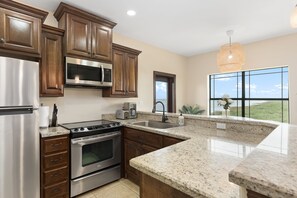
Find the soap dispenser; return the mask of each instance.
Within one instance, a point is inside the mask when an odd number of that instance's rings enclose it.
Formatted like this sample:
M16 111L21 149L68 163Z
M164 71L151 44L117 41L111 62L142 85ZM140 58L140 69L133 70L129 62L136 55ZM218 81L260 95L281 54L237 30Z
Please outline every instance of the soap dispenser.
M178 124L181 126L185 125L184 124L184 116L181 114L183 113L181 113L178 118Z

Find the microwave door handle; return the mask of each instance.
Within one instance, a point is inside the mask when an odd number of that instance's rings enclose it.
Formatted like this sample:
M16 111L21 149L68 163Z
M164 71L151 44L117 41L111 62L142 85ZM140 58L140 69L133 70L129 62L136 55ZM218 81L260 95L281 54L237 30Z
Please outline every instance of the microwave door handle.
M74 144L84 145L96 142L98 142L98 140L104 140L112 138L118 136L120 136L120 133L112 133L114 134L106 135L101 135L98 137L97 137L86 139L75 140L71 140L71 142L74 146Z
M105 78L104 73L104 67L105 66L101 65L101 75L102 73L101 84L105 83L104 82L104 76Z

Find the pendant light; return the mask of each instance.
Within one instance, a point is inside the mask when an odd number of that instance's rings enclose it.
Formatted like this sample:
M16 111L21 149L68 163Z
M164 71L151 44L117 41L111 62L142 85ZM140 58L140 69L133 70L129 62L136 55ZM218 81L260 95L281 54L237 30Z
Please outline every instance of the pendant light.
M217 62L220 72L230 72L237 71L241 70L245 62L245 58L242 46L238 43L232 43L231 37L233 34L233 30L230 30L226 32L228 37L229 37L229 44L224 44L226 45L221 46L219 53L217 55Z
M291 19L290 20L292 29L293 28L297 28L297 5L296 5L291 15Z

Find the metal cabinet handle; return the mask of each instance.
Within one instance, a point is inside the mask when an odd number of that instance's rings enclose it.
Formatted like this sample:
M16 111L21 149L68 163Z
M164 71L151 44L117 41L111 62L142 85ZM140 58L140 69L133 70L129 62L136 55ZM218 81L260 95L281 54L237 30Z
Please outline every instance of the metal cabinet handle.
M53 176L51 177L57 177L63 175L60 173L56 173L51 175Z
M55 188L51 191L54 193L57 193L61 191L61 189L59 188Z
M60 143L53 144L50 146L55 147L62 145L61 141Z
M63 159L61 158L57 158L59 159L52 159L51 162L53 163L57 163Z
M5 43L5 39L4 38L0 38L0 43Z

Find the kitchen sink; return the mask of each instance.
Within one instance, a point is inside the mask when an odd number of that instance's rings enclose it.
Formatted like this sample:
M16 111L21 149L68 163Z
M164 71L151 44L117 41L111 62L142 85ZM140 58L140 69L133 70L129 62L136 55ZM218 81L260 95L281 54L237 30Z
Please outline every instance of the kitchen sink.
M151 121L145 121L137 122L133 123L133 125L142 126L148 127L161 129L165 129L169 128L178 127L179 125L174 123L170 123L158 121L154 121L150 120Z

